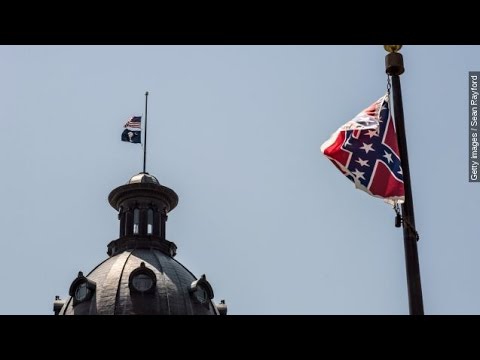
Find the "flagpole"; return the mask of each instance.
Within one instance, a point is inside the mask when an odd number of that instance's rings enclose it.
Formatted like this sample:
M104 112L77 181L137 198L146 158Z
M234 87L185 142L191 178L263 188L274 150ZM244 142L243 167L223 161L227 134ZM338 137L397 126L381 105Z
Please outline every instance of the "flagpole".
M148 96L149 95L148 90L145 94L145 125L144 144L144 150L143 169L143 173L146 173L146 161L147 143L147 114Z
M417 244L418 238L415 228L414 210L409 167L406 137L404 119L402 97L400 79L400 75L404 72L403 57L398 51L402 45L384 45L385 50L389 52L386 56L385 60L386 68L386 73L390 76L392 81L394 117L402 168L405 193L405 202L401 205L403 225L405 256L407 281L410 315L424 315L422 292Z

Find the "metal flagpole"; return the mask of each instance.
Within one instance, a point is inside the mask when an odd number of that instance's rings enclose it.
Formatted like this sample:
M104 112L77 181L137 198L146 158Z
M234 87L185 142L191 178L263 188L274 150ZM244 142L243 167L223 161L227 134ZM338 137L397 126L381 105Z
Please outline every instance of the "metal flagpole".
M146 173L146 161L147 143L147 114L148 96L149 95L148 90L145 94L145 121L144 148L144 154L143 169L143 173Z
M390 76L392 81L394 117L403 174L405 194L405 202L401 205L404 237L404 241L406 268L410 315L424 315L419 263L417 246L418 236L415 227L414 211L409 168L403 109L400 79L399 75L404 72L403 57L398 51L403 46L399 45L384 45L385 50L389 52L386 56L385 60L386 68L386 73Z

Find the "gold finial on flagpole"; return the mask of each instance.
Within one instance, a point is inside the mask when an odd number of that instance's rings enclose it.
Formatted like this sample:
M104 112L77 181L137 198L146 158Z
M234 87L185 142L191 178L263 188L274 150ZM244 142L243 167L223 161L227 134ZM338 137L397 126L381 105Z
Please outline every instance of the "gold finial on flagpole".
M384 45L384 49L388 52L391 53L395 53L399 51L402 47L402 45Z

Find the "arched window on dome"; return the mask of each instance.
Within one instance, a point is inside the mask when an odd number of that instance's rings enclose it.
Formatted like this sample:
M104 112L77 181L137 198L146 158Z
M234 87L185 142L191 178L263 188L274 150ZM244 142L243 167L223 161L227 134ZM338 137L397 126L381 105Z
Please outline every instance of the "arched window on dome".
M89 300L93 297L96 289L96 283L83 275L83 272L79 271L78 276L72 283L69 290L69 294L73 299L73 306Z
M126 217L123 206L120 206L118 214L118 218L120 221L120 232L119 236L122 237L126 234L126 227L125 225L126 221Z
M152 209L148 209L147 218L147 233L148 235L152 235L153 233L153 211Z
M135 208L133 214L134 214L133 229L133 234L139 234L140 213L140 210L137 208Z
M200 304L209 309L211 300L214 296L213 290L211 286L207 280L204 273L199 279L191 283L189 290L190 294L192 297L195 303Z
M139 267L132 271L129 277L129 287L131 292L139 294L150 294L154 293L154 290L156 286L157 279L155 273L150 269L146 267L144 262L141 262L140 267Z

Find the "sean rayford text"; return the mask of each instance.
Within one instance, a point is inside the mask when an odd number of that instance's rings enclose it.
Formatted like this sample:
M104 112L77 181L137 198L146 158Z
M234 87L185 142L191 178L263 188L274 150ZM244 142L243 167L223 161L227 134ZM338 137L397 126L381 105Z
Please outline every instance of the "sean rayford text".
M478 139L478 101L480 93L478 91L478 77L480 72L469 72L469 106L470 110L469 115L469 179L470 182L479 182L478 173L478 168L479 164L478 159L478 148L479 144Z

